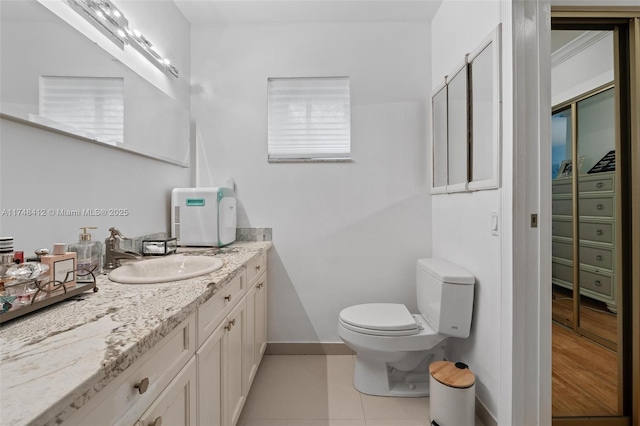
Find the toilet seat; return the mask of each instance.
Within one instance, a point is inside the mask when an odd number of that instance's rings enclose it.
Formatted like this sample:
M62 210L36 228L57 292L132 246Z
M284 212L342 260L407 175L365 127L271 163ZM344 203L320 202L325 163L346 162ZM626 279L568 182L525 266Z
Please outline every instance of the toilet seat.
M340 324L345 328L355 332L377 336L408 336L418 334L420 330L419 326L414 317L403 304L381 303L373 303L351 306L341 311L339 319Z

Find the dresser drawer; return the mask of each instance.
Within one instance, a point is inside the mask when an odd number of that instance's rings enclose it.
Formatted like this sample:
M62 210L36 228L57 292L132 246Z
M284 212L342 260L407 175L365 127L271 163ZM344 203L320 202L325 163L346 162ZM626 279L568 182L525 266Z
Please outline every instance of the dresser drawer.
M65 421L64 425L83 425L90 424L95 426L105 424L133 424L162 392L195 352L196 341L195 336L195 314L192 314L132 365L119 375L97 395L69 418Z
M587 198L581 197L579 201L579 216L587 216L600 217L613 218L614 208L614 201L613 197L591 198Z
M266 269L266 257L265 253L261 253L259 257L251 262L247 267L247 275L248 287L249 289L258 278Z
M579 222L579 229L580 239L590 241L606 243L613 243L613 223L601 223L583 222Z
M552 194L572 194L572 178L559 178L552 181Z
M582 246L580 248L580 263L588 265L598 268L613 270L613 249L609 248L598 248Z
M572 198L553 198L552 201L552 215L564 215L571 216L573 213Z
M573 274L573 266L565 265L560 263L552 262L552 277L569 283L572 283L574 279Z
M552 256L557 258L561 258L569 261L573 261L573 246L572 242L568 242L552 241Z
M573 223L570 221L552 220L552 235L557 236L571 238L573 237Z
M579 179L578 186L578 192L596 192L603 191L614 192L614 183L613 176L587 176Z
M243 269L229 283L210 299L198 308L198 347L200 347L208 337L217 327L246 292L246 275Z
M606 275L588 271L582 270L580 272L580 285L582 289L586 289L608 296L612 296L612 276Z

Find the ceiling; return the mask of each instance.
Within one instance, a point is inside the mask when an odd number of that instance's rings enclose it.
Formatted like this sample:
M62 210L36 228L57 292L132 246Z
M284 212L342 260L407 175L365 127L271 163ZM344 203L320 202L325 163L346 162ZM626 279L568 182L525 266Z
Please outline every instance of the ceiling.
M174 0L188 21L193 24L226 23L303 23L326 22L428 21L432 20L442 0L284 0Z

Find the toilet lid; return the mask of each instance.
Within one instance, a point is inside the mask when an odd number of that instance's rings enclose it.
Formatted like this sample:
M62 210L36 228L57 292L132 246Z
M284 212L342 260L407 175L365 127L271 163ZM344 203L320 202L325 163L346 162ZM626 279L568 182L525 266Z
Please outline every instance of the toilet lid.
M344 323L357 327L365 329L383 331L401 331L415 333L419 331L418 326L414 317L403 304L376 303L351 306L341 311L340 318Z

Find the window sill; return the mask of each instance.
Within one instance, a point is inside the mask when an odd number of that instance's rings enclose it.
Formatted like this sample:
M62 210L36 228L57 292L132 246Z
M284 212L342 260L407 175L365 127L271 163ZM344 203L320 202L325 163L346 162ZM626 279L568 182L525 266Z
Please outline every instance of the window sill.
M346 163L353 162L352 158L269 158L268 161L270 163Z

